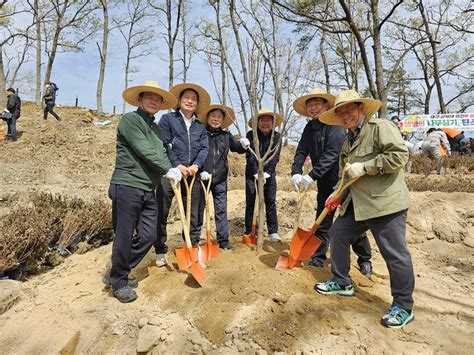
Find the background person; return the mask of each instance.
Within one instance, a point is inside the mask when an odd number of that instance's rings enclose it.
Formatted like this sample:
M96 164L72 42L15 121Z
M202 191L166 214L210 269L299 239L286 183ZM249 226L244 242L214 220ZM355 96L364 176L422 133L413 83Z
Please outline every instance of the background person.
M427 135L423 141L421 146L422 150L422 155L430 158L434 159L436 163L437 175L445 175L445 169L443 165L443 157L450 156L451 152L449 142L446 134L442 129L431 128L427 131Z
M20 97L16 93L16 92L13 88L9 88L6 90L7 102L6 109L9 113L6 120L7 124L7 135L6 140L13 142L17 140L16 122L21 115L21 101Z
M55 113L53 109L54 109L56 96L56 91L58 90L56 85L50 81L48 81L45 83L43 99L45 104L43 115L44 120L47 120L47 116L49 112L50 113L55 117L57 121L61 120L59 116Z
M228 166L228 155L229 151L235 152L240 154L245 153L250 144L248 138L241 138L240 141L236 141L230 132L226 130L235 120L235 114L231 107L218 104L214 104L204 111L200 118L201 122L205 124L209 142L207 159L203 166L203 172L199 175L203 181L208 180L211 173L212 178L210 191L213 197L217 240L221 249L228 250L233 250L234 248L229 241L229 235L227 213L227 188ZM200 226L202 226L205 202L202 198L199 213Z
M160 136L160 129L154 121L154 115L160 110L175 107L176 99L171 93L163 89L154 81L146 81L143 85L130 87L123 92L123 98L128 103L139 108L135 111L125 114L121 119L117 127L116 152L115 168L112 176L108 193L112 201L112 217L115 235L112 248L112 265L110 271L104 277L103 281L113 286L113 294L119 301L124 303L133 301L138 297L133 289L139 285L137 281L128 279L129 273L143 258L150 249L156 239L158 206L154 191L164 174L177 182L182 178L179 170L172 167Z
M189 83L174 85L169 91L179 99L175 111L162 116L159 123L163 141L172 165L180 170L183 176L190 181L192 176L196 177L191 193L190 239L193 245L198 245L200 238L199 214L201 191L199 172L206 160L208 153L208 140L205 127L197 118L210 106L210 97L206 90L197 84ZM161 267L167 265L168 261L166 255L168 248L166 243L167 239L167 221L174 193L168 179L162 179L162 183L157 188L157 198L159 205L157 239L154 245L156 254L156 266ZM182 182L181 188L184 206L186 206L186 196L184 182Z

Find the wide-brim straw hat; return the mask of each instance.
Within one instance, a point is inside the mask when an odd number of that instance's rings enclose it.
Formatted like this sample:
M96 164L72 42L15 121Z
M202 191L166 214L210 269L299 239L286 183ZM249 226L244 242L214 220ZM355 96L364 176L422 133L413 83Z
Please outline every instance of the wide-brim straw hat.
M176 97L171 93L160 87L156 81L150 80L141 85L130 87L125 90L122 95L124 100L131 105L138 107L139 105L139 97L140 93L148 92L160 95L163 99L163 102L160 108L162 110L168 109L176 107L178 101Z
M178 102L175 108L179 108L179 98L181 93L187 89L191 89L197 92L199 96L199 100L197 108L195 113L199 118L210 104L210 96L206 90L200 86L196 84L192 83L183 83L175 85L171 88L170 87L170 92L175 95L178 100Z
M382 104L380 100L369 98L363 98L354 90L344 90L339 93L336 99L335 104L333 108L321 114L319 118L320 121L329 125L341 125L341 119L336 117L336 109L344 105L352 103L363 103L363 111L366 118L370 118L372 116L378 111Z
M266 108L263 108L259 110L257 116L257 123L259 119L259 118L263 116L271 116L275 118L276 120L274 124L274 128L282 124L284 120L283 116ZM252 128L253 122L254 119L252 118L248 121L248 125Z
M328 93L319 89L314 89L309 93L296 99L293 103L294 110L298 113L303 116L308 116L306 106L306 102L311 99L315 98L319 98L324 99L328 102L328 109L330 109L334 106L336 98L335 96Z
M208 108L203 111L198 118L199 121L204 124L207 124L207 119L209 112L214 111L212 110L218 109L224 112L224 119L222 123L221 128L224 129L230 126L235 120L235 113L234 111L231 107L220 104L211 104Z

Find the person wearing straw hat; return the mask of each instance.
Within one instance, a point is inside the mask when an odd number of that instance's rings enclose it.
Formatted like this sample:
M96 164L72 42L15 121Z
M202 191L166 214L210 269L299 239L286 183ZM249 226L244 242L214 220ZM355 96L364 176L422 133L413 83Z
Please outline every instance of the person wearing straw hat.
M220 248L224 250L232 250L235 248L229 243L229 238L227 214L227 187L228 165L228 155L229 151L235 152L241 154L245 153L250 144L248 138L242 138L237 142L232 135L227 129L235 120L235 114L232 108L219 104L212 104L200 115L200 120L206 127L209 145L208 154L207 158L203 166L203 172L200 173L201 180L206 181L212 176L210 191L212 192L215 212L215 219L217 239ZM202 226L205 203L201 200L199 215L200 226Z
M338 164L340 150L346 135L345 129L339 126L327 125L319 120L320 115L334 106L336 97L316 88L309 93L295 100L293 106L296 112L312 119L306 124L296 150L291 172L293 184L301 188L307 188L315 179L317 183L317 197L316 218L321 214L325 206L325 202L333 190L338 181L339 168ZM316 267L324 267L328 245L328 233L333 221L334 213L328 213L318 228L315 234L322 242L310 260L309 264ZM361 273L368 277L372 274L371 249L367 236L364 232L352 245L353 250L358 256L358 263ZM309 155L311 159L313 169L306 175L301 175L305 159Z
M355 294L349 274L350 266L349 246L362 232L371 231L389 271L391 292L393 299L391 307L381 320L382 325L391 328L400 328L414 320L413 306L414 272L410 253L405 239L407 213L410 203L409 192L404 179L404 168L408 159L408 150L395 125L388 120L372 118L382 104L379 100L360 97L355 90L343 90L336 99L334 107L321 115L319 120L330 125L340 125L348 130L348 135L341 149L340 162L340 172L346 165L351 178L359 178L350 187L342 201L339 216L329 231L331 254L331 264L332 278L324 283L315 284L315 289L318 293L351 296ZM341 202L334 200L331 194L326 203L327 208L335 209Z
M180 170L172 167L160 136L160 129L154 121L154 115L160 110L175 107L177 101L174 95L163 89L155 81L147 81L142 85L127 88L123 93L124 100L131 105L138 107L136 111L127 113L122 117L117 127L115 168L112 176L108 193L112 201L112 217L115 236L112 248L112 265L103 278L104 283L112 285L113 294L119 301L124 303L134 301L137 297L134 290L138 285L138 281L127 278L130 272L143 258L156 240L158 206L154 191L163 175L177 183L181 178Z
M201 197L201 191L198 172L202 171L202 167L206 160L208 152L208 140L205 127L198 119L210 104L210 97L206 90L197 84L189 83L184 83L173 86L169 91L179 99L174 111L161 116L159 124L166 149L172 165L180 170L184 178L189 179L195 175L195 181L191 193L190 237L193 245L197 245L200 239L199 216L199 208ZM167 221L174 193L169 181L162 179L162 183L157 187L157 199L159 204L158 217L158 236L154 245L156 254L156 266L161 267L169 264L166 255L168 250L167 243ZM183 193L183 202L186 206L186 195ZM181 189L185 191L184 181Z
M247 122L252 129L254 120L257 122L257 128L258 146L261 158L270 149L277 149L276 153L271 160L267 161L264 167L264 176L265 180L264 189L264 198L268 236L273 242L281 242L281 238L278 233L278 223L276 205L276 192L277 188L276 177L276 166L279 161L281 148L281 134L273 129L282 124L284 120L282 116L266 108L263 108L259 110L256 118L252 118ZM258 162L255 156L251 151L247 151L246 156L246 168L245 172L246 182L246 199L245 222L245 234L251 234L253 212L255 203L255 195L256 191L254 178L258 173ZM255 146L253 132L251 129L246 136L250 143L251 150L255 151Z

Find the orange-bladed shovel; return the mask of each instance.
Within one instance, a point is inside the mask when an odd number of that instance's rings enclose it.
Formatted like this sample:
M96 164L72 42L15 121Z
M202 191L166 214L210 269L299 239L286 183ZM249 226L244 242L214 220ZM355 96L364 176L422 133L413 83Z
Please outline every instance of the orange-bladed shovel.
M257 178L254 178L255 188L255 198L253 214L251 232L251 234L244 234L242 240L243 244L248 244L255 245L257 242L257 218L259 209L258 198L257 182Z
M323 220L329 212L329 208L325 208L318 217L310 230L307 231L298 227L290 243L290 252L288 256L282 255L278 259L276 267L290 269L296 266L300 266L301 262L310 258L321 244L321 242L314 234ZM344 169L338 189L333 194L334 200L338 199L347 188L355 182L357 178L351 180L344 184L344 179L347 174L348 167L346 166Z
M212 237L210 225L210 197L211 193L210 190L212 179L212 174L207 183L207 188L202 180L200 182L204 193L206 216L205 214L206 222L206 243L199 246L198 252L198 256L199 260L202 264L206 264L213 258L218 256L219 246L217 242L212 242Z
M175 185L174 181L170 181L175 195L176 197L185 240L185 246L181 247L175 249L175 253L178 264L179 270L187 270L189 269L192 275L201 287L207 272L205 270L199 262L198 257L198 248L192 246L190 235L188 219L185 213L181 195L181 189L180 184ZM190 203L190 187L185 177L184 181L187 192L187 208ZM194 181L194 176L191 183L191 188ZM190 210L190 207L187 209Z

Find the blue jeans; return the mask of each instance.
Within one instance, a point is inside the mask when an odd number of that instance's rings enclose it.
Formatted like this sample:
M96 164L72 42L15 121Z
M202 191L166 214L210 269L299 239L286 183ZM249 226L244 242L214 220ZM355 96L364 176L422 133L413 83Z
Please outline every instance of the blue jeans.
M8 129L7 133L11 138L11 139L15 140L17 139L17 135L16 124L17 117L13 115L10 119L7 120L7 125Z

